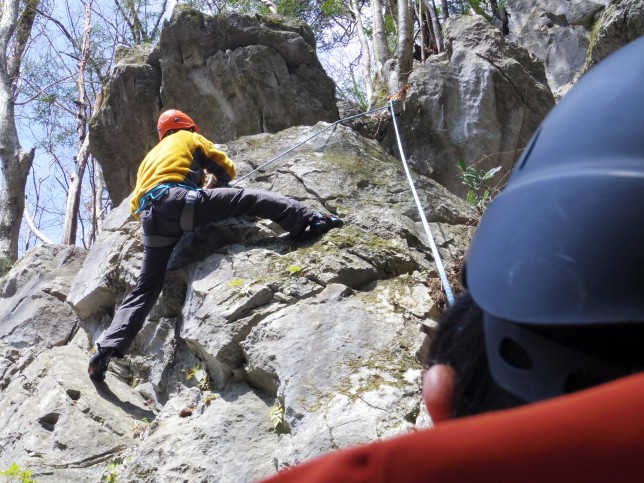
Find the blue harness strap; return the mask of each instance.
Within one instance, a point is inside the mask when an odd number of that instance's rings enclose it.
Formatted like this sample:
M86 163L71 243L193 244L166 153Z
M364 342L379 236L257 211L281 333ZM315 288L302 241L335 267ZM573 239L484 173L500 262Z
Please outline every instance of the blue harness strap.
M149 201L154 201L162 197L167 193L170 188L177 187L181 187L191 191L186 198L187 202L191 193L202 191L202 189L200 188L189 186L181 183L175 182L170 183L165 183L158 185L150 190L140 199L139 203L139 207L135 214L137 214L141 212ZM191 202L194 204L194 201Z
M165 183L156 186L150 190L140 199L139 203L139 207L135 214L141 213L149 201L154 201L160 198L165 195L170 188L176 186L176 183Z

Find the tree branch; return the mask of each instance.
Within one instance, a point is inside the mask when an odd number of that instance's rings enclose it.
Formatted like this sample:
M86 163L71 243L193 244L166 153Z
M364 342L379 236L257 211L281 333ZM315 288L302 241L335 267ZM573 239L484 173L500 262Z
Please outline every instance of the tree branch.
M36 8L35 11L37 13L55 24L76 50L80 51L81 49L80 47L74 38L65 27L61 22L47 14L41 10Z
M24 213L24 217L31 232L39 239L44 243L50 244L54 243L36 227L32 218L28 210L27 204L25 201Z

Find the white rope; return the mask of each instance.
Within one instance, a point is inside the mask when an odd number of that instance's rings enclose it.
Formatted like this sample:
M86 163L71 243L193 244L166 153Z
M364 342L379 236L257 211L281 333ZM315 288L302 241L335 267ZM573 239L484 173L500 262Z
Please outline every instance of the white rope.
M423 209L412 179L403 150L397 124L393 105L393 101L389 100L389 104L401 159L408 179L415 202L424 228L428 238L434 259L449 305L454 304L454 296L434 238L428 223Z
M249 177L256 172L297 148L327 130L340 123L356 118L362 117L378 111L388 109L388 107L384 107L376 108L369 111L341 119L318 131L303 141L287 150L279 154L267 162L261 165L252 171L234 181L231 185L232 188L241 181Z

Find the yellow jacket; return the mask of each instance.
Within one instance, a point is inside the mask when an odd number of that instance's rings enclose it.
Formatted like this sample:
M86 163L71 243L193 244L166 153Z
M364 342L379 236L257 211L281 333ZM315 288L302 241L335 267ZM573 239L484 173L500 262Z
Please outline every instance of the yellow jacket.
M153 188L163 183L172 182L177 182L198 188L203 185L205 175L204 170L214 175L217 181L225 184L236 177L236 167L224 152L217 150L214 144L199 134L185 130L179 130L160 141L146 156L138 169L136 186L131 201L131 211L135 218L139 219L137 212L142 197Z

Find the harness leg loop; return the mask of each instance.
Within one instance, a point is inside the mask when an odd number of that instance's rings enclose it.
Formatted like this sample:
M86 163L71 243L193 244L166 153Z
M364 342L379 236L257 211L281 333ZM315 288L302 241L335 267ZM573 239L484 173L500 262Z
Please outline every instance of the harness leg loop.
M181 229L185 232L192 232L194 227L194 210L196 201L199 195L199 191L197 190L187 192L184 202L184 206L180 218L180 223Z

